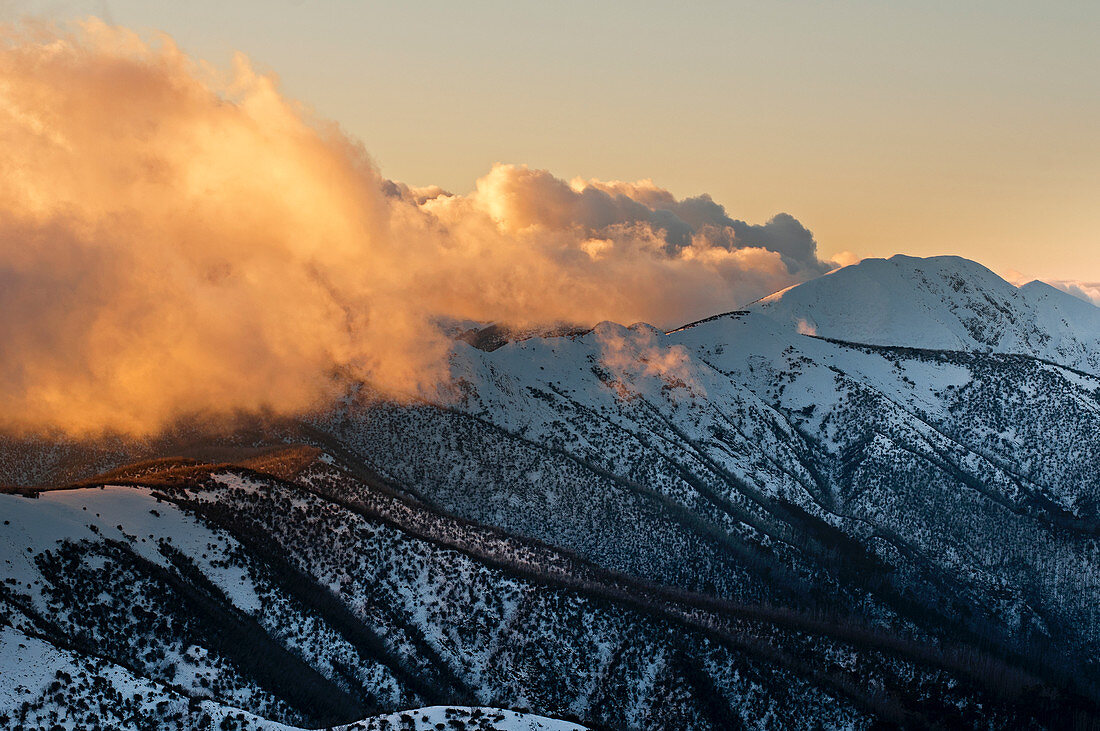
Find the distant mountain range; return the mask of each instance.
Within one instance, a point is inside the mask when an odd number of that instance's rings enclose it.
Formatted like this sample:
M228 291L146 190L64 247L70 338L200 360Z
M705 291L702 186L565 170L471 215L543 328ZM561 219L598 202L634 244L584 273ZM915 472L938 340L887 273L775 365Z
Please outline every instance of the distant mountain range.
M393 403L354 383L338 407L298 422L258 423L216 441L189 427L157 440L96 442L8 438L0 443L0 480L12 485L0 499L0 669L0 728L308 728L336 724L368 729L647 729L957 727L1091 728L1100 720L1100 309L1039 282L1017 288L976 263L954 257L864 262L668 333L643 324L519 331L500 325L460 328L451 354L452 396L437 403Z

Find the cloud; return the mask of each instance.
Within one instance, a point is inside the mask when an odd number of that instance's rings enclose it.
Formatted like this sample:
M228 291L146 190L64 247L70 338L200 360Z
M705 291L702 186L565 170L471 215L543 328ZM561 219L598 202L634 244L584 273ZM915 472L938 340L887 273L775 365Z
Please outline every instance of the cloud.
M1052 280L1047 283L1083 300L1100 307L1100 282L1087 282L1075 280Z
M533 170L523 165L498 165L478 183L476 198L499 225L515 233L534 228L545 230L580 230L592 238L607 238L610 231L643 228L657 238L666 254L676 256L686 249L706 247L729 251L756 248L779 254L787 269L792 272L806 271L821 274L833 266L818 259L816 243L811 232L789 214L780 213L761 226L730 218L723 207L706 195L677 200L671 194L647 180L634 183L576 179L567 183L542 170Z
M645 324L636 323L628 328L611 322L602 322L593 329L599 348L598 362L606 382L621 400L630 400L654 389L652 381L660 383L660 390L682 396L706 396L706 389L696 377L694 364L688 351L680 344L665 345L662 341L664 333ZM682 395L677 389L683 389Z
M293 415L325 403L350 376L394 396L428 393L446 381L450 340L433 325L442 317L527 324L546 322L648 321L666 327L732 307L825 271L810 231L784 213L759 226L733 219L706 195L679 200L650 182L565 181L521 165L495 165L469 195L455 196L435 187L415 188L382 178L361 144L279 93L274 79L255 72L242 55L224 72L187 57L165 35L151 39L93 20L71 28L32 22L0 28L0 146L6 158L0 193L0 430L93 434L106 429L136 434L152 433L183 415L215 416L253 410Z
M1054 287L1085 301L1100 307L1100 282L1087 282L1079 280L1053 280L1041 280ZM1012 269L1003 274L1005 280L1019 287L1033 280L1019 271Z
M856 254L850 251L844 250L833 255L830 263L836 267L844 267L858 264L863 258Z

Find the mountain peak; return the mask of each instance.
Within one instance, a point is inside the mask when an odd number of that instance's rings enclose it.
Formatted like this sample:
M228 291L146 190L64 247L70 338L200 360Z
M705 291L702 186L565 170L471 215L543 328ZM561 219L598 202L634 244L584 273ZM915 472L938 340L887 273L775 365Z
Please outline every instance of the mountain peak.
M1038 357L1092 372L1100 372L1100 309L1039 281L1018 288L981 264L958 256L917 257L896 255L887 259L868 259L775 294L751 305L749 309L820 336L875 345L893 345L933 349L1017 353Z

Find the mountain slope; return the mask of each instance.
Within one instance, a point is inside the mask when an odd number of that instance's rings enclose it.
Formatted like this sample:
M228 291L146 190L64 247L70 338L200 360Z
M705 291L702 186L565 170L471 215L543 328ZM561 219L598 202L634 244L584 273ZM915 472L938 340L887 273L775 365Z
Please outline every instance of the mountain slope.
M153 460L116 470L70 489L0 496L4 649L24 645L55 661L22 672L19 694L0 698L3 714L24 714L28 726L120 708L109 724L188 726L204 714L258 724L346 723L433 704L516 708L604 729L869 727L882 722L918 727L1089 727L1100 715L1100 376L1095 375L1096 309L1039 284L1017 289L970 261L896 258L853 266L734 312L664 333L649 326L602 323L590 331L522 339L465 337L452 352L453 397L434 403L393 403L354 383L341 405L304 423L271 424L218 441L91 445L7 441L0 463L73 478L82 463L96 468L178 447L194 459Z
M56 656L32 675L16 664L21 682L2 713L32 727L62 720L86 728L97 723L188 727L195 718L227 706L247 710L239 725L253 728L267 720L299 727L352 719L382 708L472 701L580 717L592 725L620 728L725 727L736 718L751 726L863 726L875 718L911 723L1013 722L1073 702L1024 670L980 653L963 659L842 622L674 592L604 571L562 553L448 517L358 480L326 456L305 462L293 482L240 468L191 466L144 473L137 484L74 489L0 498L7 520L0 545L9 576L4 588L4 645L32 643L40 657ZM1025 705L1009 700L1024 685L1044 688ZM996 688L980 677L978 668L998 671Z
M449 511L564 547L612 569L715 595L792 605L859 606L891 624L899 613L975 632L992 633L1022 653L1034 642L1073 646L1074 661L1092 665L1097 642L1095 543L1100 456L1100 381L1026 357L855 347L799 336L762 317L723 318L667 337L606 325L581 338L525 341L488 353L466 350L457 365L468 395L457 412L371 405L326 427L393 478ZM672 364L661 372L653 365L662 359ZM1039 403L1021 396L1044 392Z

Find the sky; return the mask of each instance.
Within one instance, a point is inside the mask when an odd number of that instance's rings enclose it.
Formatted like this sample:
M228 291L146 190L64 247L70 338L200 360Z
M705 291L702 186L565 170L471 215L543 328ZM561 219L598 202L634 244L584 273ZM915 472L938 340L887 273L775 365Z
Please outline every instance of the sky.
M682 198L706 192L738 218L759 222L786 211L812 230L825 258L847 251L859 256L960 254L1021 278L1100 280L1100 135L1095 134L1100 115L1100 4L1086 1L1024 2L640 2L354 2L101 0L97 2L18 2L0 6L10 18L26 13L62 19L94 15L130 28L167 31L186 52L223 68L239 50L258 68L278 75L284 95L305 103L363 143L385 177L418 186L437 185L457 193L468 193L495 162L525 164L565 179L651 180Z

